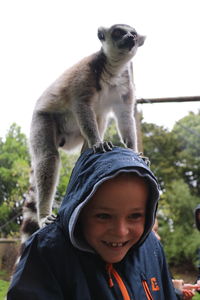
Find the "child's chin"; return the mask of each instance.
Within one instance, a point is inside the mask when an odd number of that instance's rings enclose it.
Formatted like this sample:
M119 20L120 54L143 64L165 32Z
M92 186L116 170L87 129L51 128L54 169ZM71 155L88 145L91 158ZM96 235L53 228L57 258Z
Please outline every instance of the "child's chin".
M101 258L108 263L117 263L121 261L125 256L127 252L124 252L126 253L117 256L111 255L113 256L105 256Z

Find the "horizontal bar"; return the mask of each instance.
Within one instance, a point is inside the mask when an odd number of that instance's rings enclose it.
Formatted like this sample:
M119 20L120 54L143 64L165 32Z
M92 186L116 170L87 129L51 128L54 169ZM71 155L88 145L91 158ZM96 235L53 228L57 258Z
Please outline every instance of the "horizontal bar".
M136 104L143 104L160 103L166 103L181 102L185 102L200 101L200 96L189 96L187 97L175 97L159 98L141 98L136 100Z

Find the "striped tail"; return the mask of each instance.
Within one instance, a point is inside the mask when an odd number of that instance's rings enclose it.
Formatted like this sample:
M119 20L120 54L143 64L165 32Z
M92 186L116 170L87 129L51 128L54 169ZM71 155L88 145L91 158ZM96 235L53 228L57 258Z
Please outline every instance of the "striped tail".
M20 230L21 244L19 248L18 255L18 256L15 263L13 267L12 274L15 272L18 263L21 257L24 247L26 240L36 231L40 228L39 226L37 214L37 207L35 193L35 188L33 170L31 170L30 175L29 181L30 183L30 187L28 192L25 196L25 199L23 207L23 219L22 224ZM11 274L11 278L12 280L12 276Z
M30 175L30 186L28 194L25 196L25 200L23 208L23 221L22 223L20 233L21 231L21 244L23 247L23 245L26 241L33 233L39 229L39 226L37 214L37 207L35 191L35 185L34 180L33 169L32 168Z

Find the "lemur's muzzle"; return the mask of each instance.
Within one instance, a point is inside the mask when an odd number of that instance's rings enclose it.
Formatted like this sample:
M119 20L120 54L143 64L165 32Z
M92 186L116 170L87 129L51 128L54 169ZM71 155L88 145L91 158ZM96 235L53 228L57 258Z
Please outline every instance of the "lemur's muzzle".
M119 45L119 48L124 48L122 49L128 48L130 52L130 50L135 46L135 37L132 35L125 35L123 39Z

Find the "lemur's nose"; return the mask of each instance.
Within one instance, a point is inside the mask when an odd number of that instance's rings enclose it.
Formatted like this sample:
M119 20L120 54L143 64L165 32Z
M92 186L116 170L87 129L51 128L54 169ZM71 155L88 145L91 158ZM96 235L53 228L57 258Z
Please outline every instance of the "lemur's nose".
M126 37L126 38L130 43L131 41L134 42L135 40L135 36L130 33L128 33Z
M126 38L129 40L135 40L135 36L129 32L126 34Z

